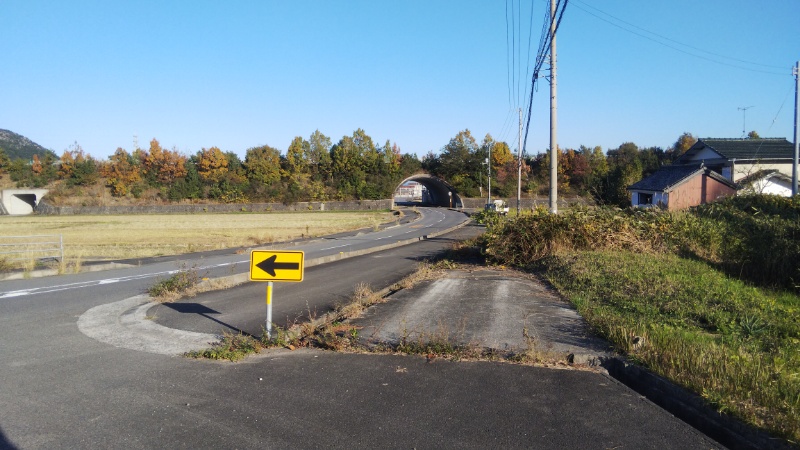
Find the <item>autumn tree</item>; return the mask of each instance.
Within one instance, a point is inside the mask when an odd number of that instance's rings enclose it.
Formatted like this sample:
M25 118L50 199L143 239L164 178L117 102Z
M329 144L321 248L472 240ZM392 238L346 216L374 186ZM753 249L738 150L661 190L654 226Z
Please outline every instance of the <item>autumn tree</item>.
M133 156L123 149L119 147L103 167L102 174L106 179L107 186L110 187L112 195L119 197L127 195L133 187L142 181L141 172Z
M180 178L185 176L187 172L186 165L186 157L182 155L176 150L164 150L156 139L151 139L149 151L143 152L141 157L144 173L150 182L154 184L168 185Z
M60 160L60 168L58 172L59 176L66 181L67 185L74 185L87 186L96 183L99 177L99 173L96 161L90 156L85 153L79 144L76 141L70 149L64 151Z
M227 152L223 154L226 160L227 170L219 181L215 185L211 186L208 192L208 197L227 203L239 203L248 201L249 197L247 193L250 187L245 170L244 164L234 152Z
M196 166L197 172L201 180L210 183L218 183L224 178L228 171L228 157L217 147L212 147L208 149L204 148L199 151L196 157Z
M685 132L680 135L676 141L668 151L669 162L677 158L683 154L697 142L697 138L689 132Z

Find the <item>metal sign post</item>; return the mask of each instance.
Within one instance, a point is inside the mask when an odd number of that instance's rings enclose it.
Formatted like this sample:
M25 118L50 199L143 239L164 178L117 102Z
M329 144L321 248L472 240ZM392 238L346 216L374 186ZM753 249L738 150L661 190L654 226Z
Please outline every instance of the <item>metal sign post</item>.
M266 330L267 338L270 339L271 337L272 315L272 298L273 282L271 281L267 283L266 294Z
M304 252L300 251L267 251L251 250L250 271L250 281L268 281L266 291L266 334L268 339L271 338L272 320L272 301L273 281L294 282L302 282L304 274Z

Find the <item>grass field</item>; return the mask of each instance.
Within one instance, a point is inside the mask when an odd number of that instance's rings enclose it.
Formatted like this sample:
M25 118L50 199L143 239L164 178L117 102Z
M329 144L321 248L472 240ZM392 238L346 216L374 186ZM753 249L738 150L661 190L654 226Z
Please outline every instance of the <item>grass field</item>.
M395 219L390 211L346 212L294 212L162 215L32 216L12 216L0 217L0 236L17 236L55 234L63 235L65 260L70 261L137 258L258 245L308 236L319 236L362 228L372 228Z

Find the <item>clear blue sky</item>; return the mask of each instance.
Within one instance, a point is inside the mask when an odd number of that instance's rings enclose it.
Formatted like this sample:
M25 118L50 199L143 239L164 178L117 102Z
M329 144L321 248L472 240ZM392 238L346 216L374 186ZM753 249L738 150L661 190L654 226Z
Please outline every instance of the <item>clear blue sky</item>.
M459 131L468 127L479 141L487 132L516 148L517 106L524 104L531 2L514 0L438 1L105 1L3 0L0 4L0 49L5 63L1 73L0 127L20 133L60 154L75 141L94 157L105 158L119 146L132 151L134 135L143 148L154 136L165 147L191 154L204 147L216 146L243 156L248 147L267 144L285 151L294 136L308 137L316 128L335 141L361 127L380 145L390 138L406 153L437 152ZM641 146L669 146L685 130L701 137L740 137L742 130L742 107L746 107L747 129L792 140L794 85L791 68L800 57L800 0L570 0L558 36L559 146L600 145L605 151L629 140ZM542 151L548 146L548 83L542 79L535 99L527 153ZM524 62L511 79L509 49L513 8L515 20L522 17L519 61ZM535 0L531 54L538 44L546 1Z

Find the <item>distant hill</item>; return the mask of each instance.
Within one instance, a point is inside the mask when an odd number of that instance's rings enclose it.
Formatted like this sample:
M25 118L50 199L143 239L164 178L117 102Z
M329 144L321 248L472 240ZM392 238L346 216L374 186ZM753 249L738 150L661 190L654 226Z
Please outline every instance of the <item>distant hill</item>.
M0 146L5 152L8 157L13 160L19 158L30 160L35 153L42 159L47 153L51 153L54 157L58 158L56 154L38 144L23 136L8 130L0 129Z

